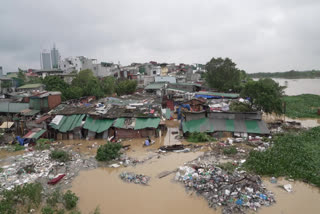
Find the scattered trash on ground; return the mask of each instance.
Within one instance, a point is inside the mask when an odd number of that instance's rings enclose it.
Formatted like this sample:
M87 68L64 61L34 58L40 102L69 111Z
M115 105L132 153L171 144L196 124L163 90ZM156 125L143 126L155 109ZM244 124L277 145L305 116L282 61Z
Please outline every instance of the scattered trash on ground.
M73 178L77 176L78 172L83 169L92 169L97 168L97 161L93 158L84 159L79 153L73 152L70 151L71 160L66 162L61 162L51 159L50 156L51 150L45 150L41 151L33 151L27 152L22 155L12 156L5 159L3 163L8 163L0 168L4 169L0 173L0 192L5 189L10 190L15 186L27 183L40 182L44 186L44 192L52 188L48 184L70 185Z
M144 185L148 185L149 180L150 182L150 177L147 176L142 174L137 174L130 172L123 172L120 174L120 178L124 181L130 183L140 184Z
M244 213L247 209L256 210L262 206L269 206L275 202L273 194L265 188L259 176L247 174L246 172L242 171L241 172L235 171L231 174L212 164L191 163L187 165L180 167L176 173L175 180L182 182L188 190L195 191L196 193L205 197L208 202L210 207L216 208L218 206L223 206L223 214L236 213Z

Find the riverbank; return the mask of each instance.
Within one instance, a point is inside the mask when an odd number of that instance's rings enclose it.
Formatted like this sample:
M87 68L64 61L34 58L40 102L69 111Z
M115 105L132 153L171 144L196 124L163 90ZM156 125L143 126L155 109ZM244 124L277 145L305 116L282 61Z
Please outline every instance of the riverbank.
M301 94L303 95L291 96L287 96L283 97L283 101L284 101L286 105L285 114L286 116L294 119L297 118L320 118L320 115L318 115L318 109L320 109L320 95L308 94Z

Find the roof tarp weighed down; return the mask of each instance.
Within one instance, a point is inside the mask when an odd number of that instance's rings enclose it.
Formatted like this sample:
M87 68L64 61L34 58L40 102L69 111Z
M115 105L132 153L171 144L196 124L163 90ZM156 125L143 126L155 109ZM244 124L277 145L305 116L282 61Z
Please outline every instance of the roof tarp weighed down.
M86 129L87 129L93 132L100 133L105 131L109 129L114 121L115 120L107 119L94 119L88 116L86 120L83 128Z
M85 116L86 115L83 114L79 115L63 116L62 118L59 122L58 124L51 122L49 125L53 128L58 130L61 132L66 132L71 131L75 128L81 126L82 121Z
M156 128L158 127L160 122L160 118L136 118L136 123L134 129L137 130L147 128Z

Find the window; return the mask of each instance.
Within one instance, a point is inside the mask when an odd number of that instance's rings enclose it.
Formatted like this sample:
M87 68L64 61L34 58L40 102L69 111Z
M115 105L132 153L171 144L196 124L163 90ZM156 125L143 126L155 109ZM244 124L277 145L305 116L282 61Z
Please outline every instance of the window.
M156 71L153 71L153 74L156 74Z

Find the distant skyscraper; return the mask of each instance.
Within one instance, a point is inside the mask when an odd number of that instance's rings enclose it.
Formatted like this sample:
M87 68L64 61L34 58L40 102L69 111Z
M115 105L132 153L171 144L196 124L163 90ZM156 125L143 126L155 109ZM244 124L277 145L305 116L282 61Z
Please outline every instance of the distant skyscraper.
M59 51L56 49L55 44L51 50L51 58L52 68L56 69L59 68L59 64L60 58Z
M0 67L0 77L4 76L3 75L3 69L1 65Z
M52 69L51 55L49 51L45 50L43 50L43 51L40 55L41 70L42 69Z

